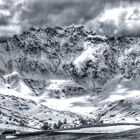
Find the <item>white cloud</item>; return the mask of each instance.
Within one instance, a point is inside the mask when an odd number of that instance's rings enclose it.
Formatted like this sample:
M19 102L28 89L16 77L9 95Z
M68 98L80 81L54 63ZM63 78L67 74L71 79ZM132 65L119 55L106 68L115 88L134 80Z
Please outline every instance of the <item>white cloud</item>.
M139 32L140 18L140 4L138 0L133 0L136 4L136 1L137 1L138 4L128 5L130 4L130 0L117 0L119 1L113 0L58 0L5 0L0 0L0 26L6 26L7 30L6 31L8 35L8 26L14 26L14 30L17 26L17 30L21 31L28 28L33 25L40 26L46 25L51 26L59 25L62 26L68 26L73 24L77 25L78 24L85 24L94 29L98 32L104 34L116 34L116 35L125 33L128 34L138 34L140 31ZM11 30L9 30L9 34L11 37ZM17 33L15 30L15 34Z
M9 10L1 10L0 8L0 15L6 16L10 16L11 14Z
M0 26L0 36L2 37L13 36L13 34L19 34L21 30L21 27L18 25L11 25L7 26Z
M0 5L3 5L4 3L4 1L2 0L0 0Z
M21 15L23 10L25 10L24 6L25 4L25 0L0 0L0 37L11 36L15 35L13 34L18 34L20 33L22 28L21 21Z
M113 35L135 35L140 34L140 4L136 4L138 5L128 5L124 7L118 7L109 9L105 9L105 11L100 15L96 18L90 21L87 25L92 28L98 32L102 34Z

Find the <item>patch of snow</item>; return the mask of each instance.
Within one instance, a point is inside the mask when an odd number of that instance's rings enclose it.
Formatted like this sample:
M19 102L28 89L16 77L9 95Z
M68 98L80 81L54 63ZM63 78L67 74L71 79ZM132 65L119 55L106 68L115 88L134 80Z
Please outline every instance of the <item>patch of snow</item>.
M57 110L65 111L69 111L77 113L84 115L87 115L88 116L90 112L95 110L97 108L95 107L90 105L86 107L85 105L84 107L84 104L86 104L88 98L89 100L90 96L81 96L79 97L74 97L66 99L67 98L59 99L49 99L47 100L46 98L46 102L42 103L44 105L48 106L50 108ZM82 107L81 104L83 104L83 105ZM78 104L79 102L79 106Z
M122 125L118 126L112 126L100 127L96 127L84 128L73 130L58 131L58 132L62 132L77 133L116 133L126 131L135 129L140 128L140 126L130 125Z
M6 139L11 139L18 138L16 136L6 136Z

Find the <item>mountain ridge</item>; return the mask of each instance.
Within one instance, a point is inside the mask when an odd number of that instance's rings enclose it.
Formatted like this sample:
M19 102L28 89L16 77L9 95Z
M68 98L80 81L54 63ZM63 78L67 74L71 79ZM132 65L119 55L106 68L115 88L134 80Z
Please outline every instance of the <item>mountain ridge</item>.
M139 79L140 61L140 47L139 49L140 41L140 37L108 37L99 35L93 31L88 30L83 26L72 26L66 28L56 27L52 28L48 27L41 28L37 27L31 27L28 31L24 32L20 35L15 35L13 38L0 42L0 68L1 90L4 89L7 94L20 98L20 96L25 99L26 103L28 98L41 105L60 111L69 111L82 114L95 119L106 120L106 114L110 113L111 111L109 106L115 104L119 103L122 98L119 98L120 90L122 90L123 98L127 102L128 98L122 86L128 88L127 84L132 85L135 80ZM117 100L109 100L111 96L117 97ZM118 122L125 118L120 116ZM129 109L132 114L133 111L133 107ZM105 109L101 109L103 105L107 107ZM72 120L79 118L73 116ZM131 97L135 99L135 94ZM135 83L138 85L139 81ZM129 112L127 116L129 119ZM64 102L65 106L61 103ZM115 115L115 113L110 115ZM4 96L4 94L0 93Z

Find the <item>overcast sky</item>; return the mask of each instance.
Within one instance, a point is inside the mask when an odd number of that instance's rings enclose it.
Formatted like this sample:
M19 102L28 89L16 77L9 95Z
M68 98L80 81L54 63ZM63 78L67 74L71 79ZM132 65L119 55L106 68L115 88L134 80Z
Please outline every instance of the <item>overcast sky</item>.
M5 37L11 36L14 34L18 34L27 29L32 25L41 26L45 25L48 26L54 26L58 25L63 26L68 26L74 24L79 24L77 25L83 24L101 33L106 34L111 33L115 34L127 32L129 34L137 33L140 31L139 27L140 19L140 6L138 0L0 0L0 36L7 36ZM134 31L133 26L136 26Z

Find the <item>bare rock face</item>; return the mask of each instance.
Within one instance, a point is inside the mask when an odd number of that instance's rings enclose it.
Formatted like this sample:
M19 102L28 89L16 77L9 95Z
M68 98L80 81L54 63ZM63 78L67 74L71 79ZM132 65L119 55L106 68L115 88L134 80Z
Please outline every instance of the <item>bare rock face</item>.
M15 70L19 73L20 77L24 79L39 80L62 79L69 79L88 89L98 88L104 85L108 80L112 78L118 74L122 74L126 77L130 78L135 75L134 72L136 65L138 65L138 61L139 48L138 46L139 42L139 38L134 37L132 38L127 37L109 38L102 36L100 36L95 33L91 31L86 30L83 26L76 27L72 26L64 29L59 27L49 28L51 27L43 28L31 27L30 30L18 36L15 35L12 39L1 43L1 50L0 54L1 58L1 71L2 75L9 73ZM136 61L134 65L132 61L135 61L136 58L137 62Z
M44 29L38 28L39 29L31 28L29 32L24 33L20 36L16 36L11 40L15 45L18 50L19 48L19 53L14 61L16 63L15 66L22 75L30 75L28 74L37 75L41 76L39 75L47 76L47 78L58 77L62 77L62 78L66 77L66 75L62 68L64 64L68 61L68 62L72 61L72 60L78 52L80 53L83 45L83 41L86 35L81 27L77 28L72 27L67 29L47 28Z
M65 29L59 27L49 28L51 27L43 28L31 27L30 30L18 36L15 36L11 39L2 43L1 44L1 61L2 65L1 70L2 75L6 73L10 73L14 70L18 72L20 76L24 79L40 80L59 79L71 79L82 86L89 88L94 88L99 87L103 85L110 79L120 73L125 75L126 77L130 77L130 73L132 74L133 72L127 72L129 68L128 67L130 61L126 61L126 59L136 59L132 58L135 52L135 47L138 52L138 47L139 39L137 38L120 37L118 38L109 38L102 36L97 35L94 32L86 30L82 25L78 27L69 27ZM121 66L126 64L126 67Z
M19 74L19 78L24 81L26 84L30 85L32 90L32 82L41 83L47 80L56 79L69 79L73 82L77 82L83 72L78 73L80 74L75 79L74 75L77 68L73 68L73 73L70 68L73 63L87 48L86 43L91 43L105 42L106 38L103 38L99 36L96 37L96 35L94 32L86 30L83 26L76 27L72 26L74 27L69 27L65 29L59 27L49 28L51 27L43 28L31 27L30 30L18 36L15 35L13 38L1 43L2 48L1 55L2 70L1 71L2 75L11 73L15 71ZM89 63L93 63L89 60L86 65L88 66L91 65L91 70L94 64L87 64ZM85 75L89 73L85 71ZM77 83L81 85L83 83ZM42 86L41 88L43 88L46 86ZM36 87L36 89L40 88L40 87ZM39 96L39 93L35 94ZM26 81L31 81L29 82L25 82Z

